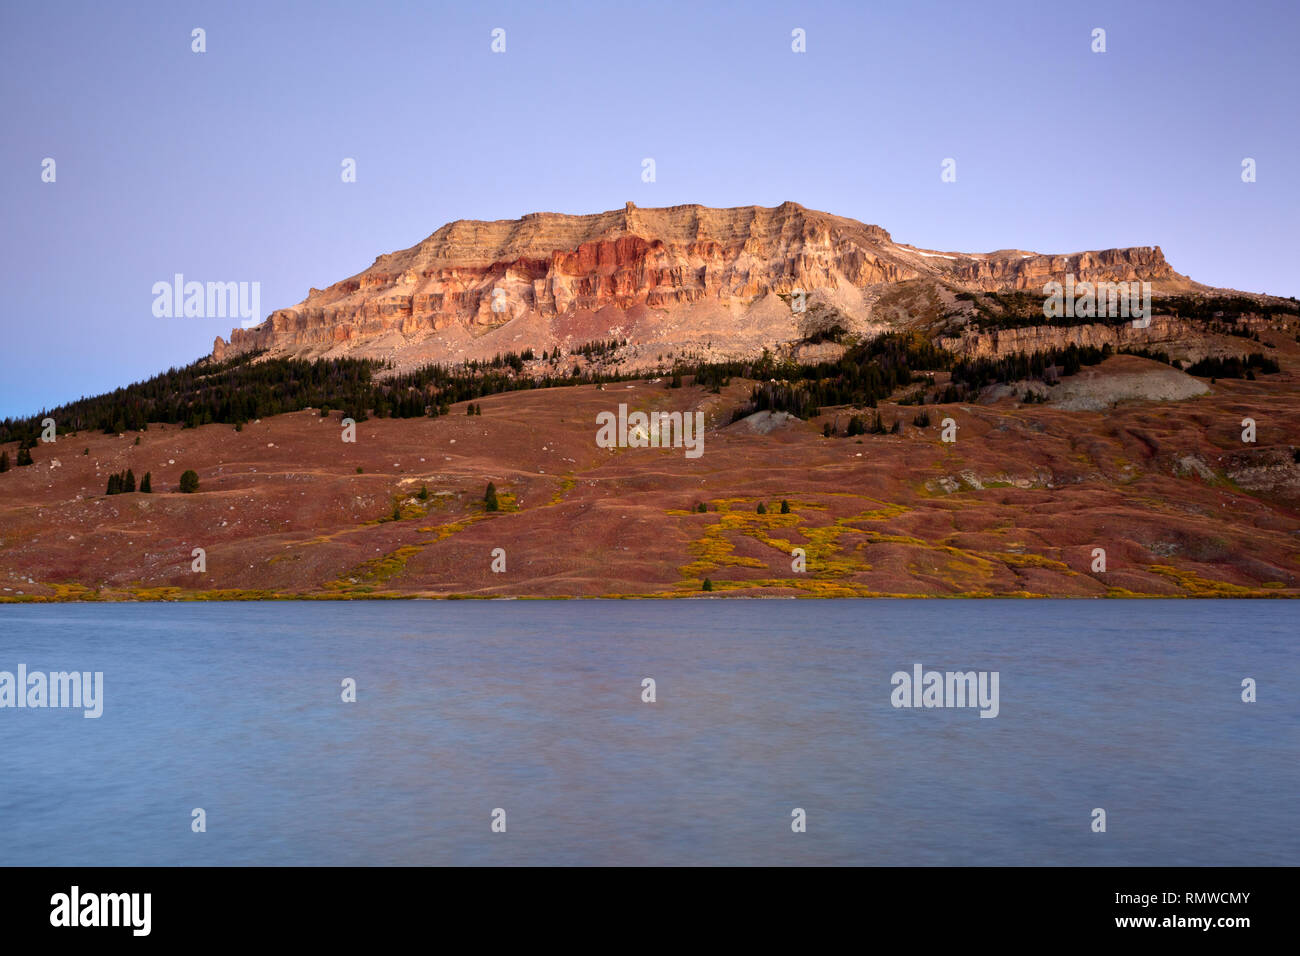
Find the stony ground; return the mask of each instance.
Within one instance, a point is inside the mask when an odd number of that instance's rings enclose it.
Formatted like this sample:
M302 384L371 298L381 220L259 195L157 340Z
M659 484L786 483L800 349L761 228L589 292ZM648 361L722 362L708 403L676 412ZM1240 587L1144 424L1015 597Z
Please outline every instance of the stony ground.
M1293 596L1300 595L1300 382L1300 348L1283 341L1281 375L1215 383L1206 394L1169 401L1130 399L1099 412L1017 402L1010 393L986 404L930 406L931 427L914 426L915 407L880 406L886 425L901 417L901 434L824 439L825 421L847 422L849 409L829 409L820 419L726 424L750 383L735 382L720 394L648 383L521 392L484 398L482 416L466 416L463 404L441 419L371 420L358 424L355 444L341 442L339 416L300 412L248 424L194 429L155 425L140 436L66 435L33 451L37 464L0 474L0 600L439 596L697 596L708 577L717 595L778 596ZM633 409L702 410L708 422L703 456L690 460L681 449L598 448L595 416L622 403ZM1072 386L1089 396L1127 394L1134 377L1165 381L1164 366L1118 356ZM155 494L104 495L108 475L128 468L151 473ZM200 474L200 492L182 495L176 488L186 468ZM489 480L499 491L501 511L485 512L482 498ZM941 442L940 421L949 416L957 425L956 442ZM1245 416L1257 421L1257 443L1240 440ZM194 548L204 548L206 570L192 571ZM804 549L806 571L793 570L795 548ZM1095 548L1105 551L1105 571L1094 570ZM504 550L504 571L493 571L495 548Z

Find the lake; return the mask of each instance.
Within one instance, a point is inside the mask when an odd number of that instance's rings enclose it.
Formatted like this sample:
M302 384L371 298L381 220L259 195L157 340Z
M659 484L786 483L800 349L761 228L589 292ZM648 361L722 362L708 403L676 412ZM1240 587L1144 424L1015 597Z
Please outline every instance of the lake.
M78 708L0 708L0 863L27 865L524 864L1271 865L1300 863L1295 801L1300 788L1300 661L1296 646L1297 605L1286 601L682 600L674 601L421 601L0 605L0 672L102 671L102 716L88 720ZM996 717L984 718L977 707L898 707L894 674L915 669L998 674ZM1242 702L1244 678L1257 681L1257 702ZM1106 832L1093 832L1094 807L1105 810ZM795 807L806 815L806 832L792 832ZM194 809L203 809L206 832L192 832ZM643 679L654 679L654 703L643 702ZM345 679L355 680L355 702L343 701ZM505 811L505 832L492 832L497 809Z

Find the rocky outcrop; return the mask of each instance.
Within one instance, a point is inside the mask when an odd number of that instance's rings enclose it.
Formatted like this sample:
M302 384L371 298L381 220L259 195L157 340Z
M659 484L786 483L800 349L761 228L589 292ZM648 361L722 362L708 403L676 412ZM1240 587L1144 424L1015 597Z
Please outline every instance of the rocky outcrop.
M1156 246L1085 252L1068 255L1041 255L1015 252L958 260L953 269L953 279L966 288L993 291L1005 289L1040 290L1049 281L1061 281L1065 275L1073 275L1077 281L1103 282L1140 281L1159 283L1165 292L1195 285L1174 271L1165 260L1160 248Z
M643 210L629 202L623 210L580 216L536 212L517 220L452 222L409 249L380 256L369 269L322 290L313 289L299 305L276 311L254 329L233 329L229 342L214 342L214 358L256 349L301 356L358 354L391 359L397 366L488 357L506 351L580 345L595 338L626 337L646 355L657 350L749 354L799 338L789 302L799 292L835 308L856 331L872 328L871 304L889 285L919 278L963 290L1032 289L1072 272L1078 280L1144 280L1180 288L1194 284L1168 267L1158 247L1047 256L1010 250L978 255L933 252L894 242L883 228L785 203L777 207L708 208L696 205Z
M1019 353L1028 354L1075 345L1101 348L1108 345L1116 352L1126 350L1163 352L1176 361L1194 363L1208 357L1235 356L1263 350L1261 345L1246 339L1212 335L1196 323L1167 315L1154 314L1147 326L1136 327L1131 321L1103 322L1076 325L1057 323L1045 319L1043 325L984 331L972 328L951 336L939 336L937 345L964 358L1000 358Z
M1131 322L1113 323L1094 323L1078 325L1052 324L1046 318L1043 325L988 331L966 331L959 335L939 337L938 345L968 358L997 358L1018 353L1032 353L1071 345L1102 347L1109 344L1115 352L1125 348L1143 348L1168 351L1172 347L1183 347L1194 333L1187 322L1167 316L1155 315L1146 328L1135 328Z
M1124 356L1110 359L1101 365L1089 367L1051 387L1044 386L1034 389L1054 407L1068 411L1104 411L1121 402L1132 401L1181 401L1209 393L1209 385L1176 368L1141 359Z

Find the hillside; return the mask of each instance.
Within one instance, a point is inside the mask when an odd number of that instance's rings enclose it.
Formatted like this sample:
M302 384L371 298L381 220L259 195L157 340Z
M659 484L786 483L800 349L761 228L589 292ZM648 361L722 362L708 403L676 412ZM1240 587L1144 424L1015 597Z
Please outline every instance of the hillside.
M1051 256L1011 249L985 254L944 253L896 243L884 229L786 203L779 207L638 209L583 216L536 214L511 222L458 222L224 341L208 357L148 380L0 425L0 600L445 597L924 596L1300 596L1300 302L1205 287L1172 270L1157 246ZM1150 282L1150 322L1083 310L1045 316L1046 283ZM695 446L648 447L629 418L664 410L701 423ZM602 419L623 429L611 448ZM180 490L187 471L198 490Z
M824 409L810 421L766 413L730 424L754 383L736 379L718 391L646 381L512 392L481 398L482 415L467 415L463 404L436 418L370 419L358 425L355 444L340 441L340 413L295 412L244 425L152 426L137 437L84 432L35 449L36 464L0 474L0 599L193 599L267 597L498 596L692 596L710 579L714 596L971 595L1131 596L1300 596L1300 474L1295 443L1300 427L1300 346L1281 343L1282 373L1209 383L1144 358L1116 355L1046 390L1063 396L1027 404L1018 388L993 388L980 402L911 406L882 401L874 411L899 432L845 437L850 409ZM621 403L634 409L700 410L706 419L704 455L692 460L679 449L599 448L594 441L596 415ZM103 495L108 476L127 469L152 475L153 494ZM1257 443L1242 444L1240 423L1246 415L1260 423ZM200 476L199 492L179 493L180 475L191 468ZM956 443L941 442L939 423L948 416L958 425ZM487 513L482 499L491 480L502 510ZM806 550L807 573L792 572L793 547ZM206 550L206 570L190 570L195 547ZM1091 571L1097 547L1106 550L1107 571ZM1082 393L1105 410L1073 410ZM505 549L506 571L492 572L496 548Z

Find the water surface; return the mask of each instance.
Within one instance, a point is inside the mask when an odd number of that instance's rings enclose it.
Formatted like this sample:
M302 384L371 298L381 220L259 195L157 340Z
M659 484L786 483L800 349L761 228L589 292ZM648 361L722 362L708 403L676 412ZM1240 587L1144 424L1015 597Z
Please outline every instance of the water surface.
M1300 788L1300 656L1296 652L1297 605L1283 601L723 601L695 600L21 605L0 606L0 669L104 671L105 704L98 721L69 710L0 710L0 864L1056 864L1243 865L1300 863L1295 797ZM983 720L974 709L895 709L890 675L920 662L928 669L999 671L1000 714ZM1244 677L1258 680L1258 703L1240 701ZM1091 810L1107 810L1107 833L1091 833ZM807 810L807 833L790 832L794 807ZM341 702L341 680L356 679L358 702ZM207 833L191 833L191 810L206 810ZM493 809L506 809L507 833L489 830ZM657 681L657 703L641 702L644 677Z

